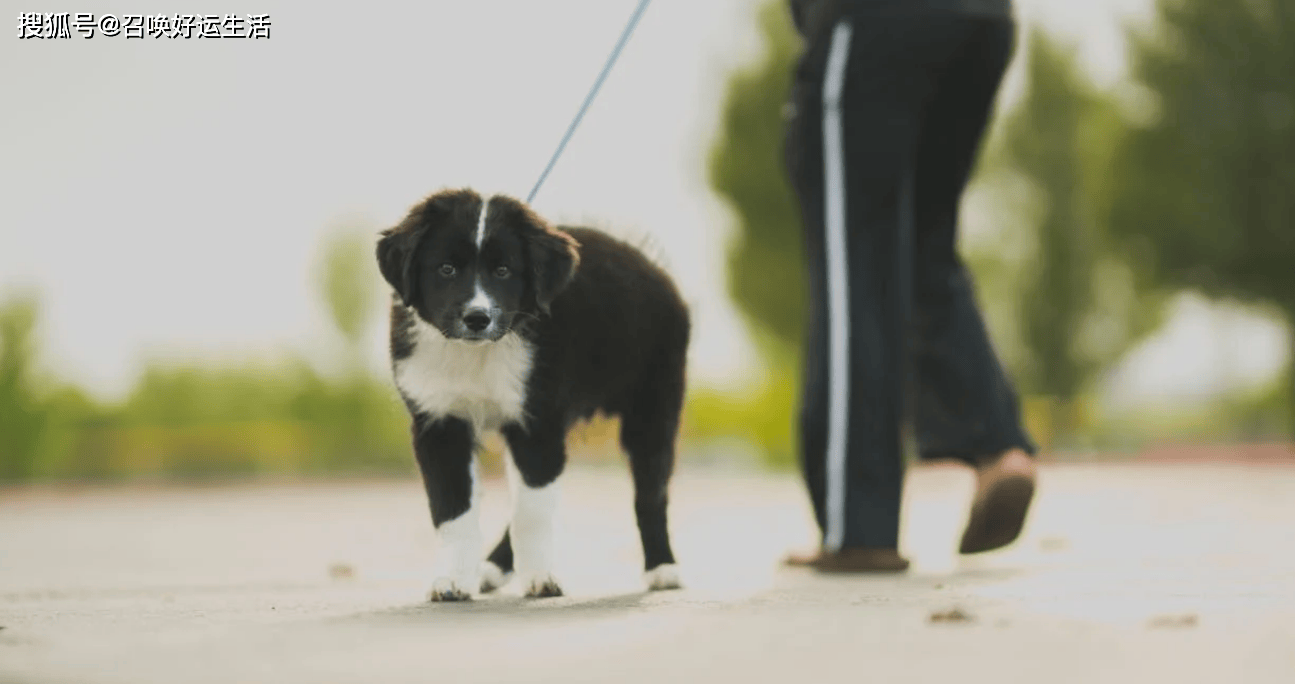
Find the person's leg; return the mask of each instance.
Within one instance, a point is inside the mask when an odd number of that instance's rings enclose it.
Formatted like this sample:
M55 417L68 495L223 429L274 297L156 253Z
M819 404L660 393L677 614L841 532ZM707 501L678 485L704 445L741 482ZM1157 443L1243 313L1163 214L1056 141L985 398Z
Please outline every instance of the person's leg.
M827 42L812 33L807 39L793 79L791 92L785 109L784 136L784 161L789 182L798 202L801 218L807 290L806 326L802 352L802 382L799 412L798 457L813 510L820 531L825 527L825 447L827 427L827 327L825 263L823 224L822 106L819 88L826 60Z
M924 459L954 458L965 461L981 471L976 504L962 547L964 553L1003 546L1018 535L1033 492L1033 445L1021 425L1017 396L994 351L976 302L973 282L956 248L959 204L991 116L997 91L1013 51L1014 25L1010 20L975 19L973 35L940 79L939 88L924 122L918 155L914 273L913 351L915 378L913 401L919 454Z
M909 245L900 222L911 219L901 207L911 206L911 176L921 116L933 92L937 68L953 53L965 30L959 17L919 14L838 21L823 41L810 41L796 84L795 111L789 130L789 166L805 220L811 303L802 416L802 460L827 554L859 549L889 549L887 569L902 569L897 553L902 471L900 440L907 322Z

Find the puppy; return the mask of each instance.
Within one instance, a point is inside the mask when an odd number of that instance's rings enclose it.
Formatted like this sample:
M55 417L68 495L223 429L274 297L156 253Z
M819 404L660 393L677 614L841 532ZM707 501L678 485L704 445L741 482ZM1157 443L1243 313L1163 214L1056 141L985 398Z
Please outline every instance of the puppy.
M413 451L421 472L441 547L430 597L433 601L464 600L503 585L516 572L528 597L560 596L563 592L553 573L552 540L558 481L566 463L565 438L572 425L599 412L621 418L620 441L629 459L648 588L675 589L679 583L667 528L667 496L685 387L685 363L691 325L687 309L669 276L632 247L593 229L554 229L521 202L503 195L484 197L469 189L440 191L413 207L401 224L383 232L375 250L381 273L394 290L390 332L393 378L412 418ZM483 563L475 451L486 431L499 431L508 447L513 502L509 528Z

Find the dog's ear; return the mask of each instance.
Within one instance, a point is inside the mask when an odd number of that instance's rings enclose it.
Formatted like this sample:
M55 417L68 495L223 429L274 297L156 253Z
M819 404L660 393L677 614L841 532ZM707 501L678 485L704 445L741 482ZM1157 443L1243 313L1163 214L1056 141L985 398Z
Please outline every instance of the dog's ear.
M579 245L569 234L550 229L543 233L539 233L531 240L532 258L535 281L535 297L538 308L545 314L549 313L551 303L571 282L579 265Z
M452 218L455 212L462 212L479 205L480 197L468 189L440 191L414 206L403 221L395 227L382 232L376 247L376 256L381 274L396 292L405 306L412 306L418 285L416 257L419 245L426 235L437 226Z
M399 226L383 231L376 245L376 255L380 272L400 298L402 303L407 306L411 303L413 288L411 269L411 263L417 231L407 229L406 222Z
M568 233L555 229L529 209L523 208L521 218L532 270L532 280L536 304L541 312L548 314L553 300L569 285L575 274L580 262L579 243Z

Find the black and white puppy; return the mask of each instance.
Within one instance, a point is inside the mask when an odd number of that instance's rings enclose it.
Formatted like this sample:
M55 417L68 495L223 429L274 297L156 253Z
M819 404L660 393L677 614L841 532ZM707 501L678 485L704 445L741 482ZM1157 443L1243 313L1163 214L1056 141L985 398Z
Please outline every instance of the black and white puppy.
M646 581L650 589L677 588L678 578L667 530L667 496L685 387L685 363L690 327L688 310L668 275L635 248L593 229L554 229L516 198L461 189L440 191L413 207L401 224L382 233L376 252L382 275L395 291L391 313L390 348L395 383L411 415L414 450L441 545L431 600L461 600L503 585L516 570L527 597L559 596L562 591L553 574L552 539L558 480L566 463L565 438L572 425L599 412L621 418L620 442L628 456L635 489L635 509L645 560ZM483 563L475 451L486 431L500 431L508 447L513 501L509 530Z

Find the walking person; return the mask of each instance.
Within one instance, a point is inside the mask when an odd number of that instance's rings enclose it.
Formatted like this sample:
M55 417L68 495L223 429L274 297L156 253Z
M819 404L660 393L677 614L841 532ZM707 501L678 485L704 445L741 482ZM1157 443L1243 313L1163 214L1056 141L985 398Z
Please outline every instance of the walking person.
M788 560L829 572L904 571L909 563L897 552L903 475L902 434L909 423L921 459L958 459L977 470L977 490L959 551L970 554L1006 546L1019 535L1035 489L1035 448L1021 426L1017 396L992 347L975 300L973 283L956 249L959 204L1014 48L1015 27L1010 0L790 0L791 12L805 45L793 79L785 141L786 165L801 209L809 275L810 306L801 405L801 462L823 541L817 553Z

